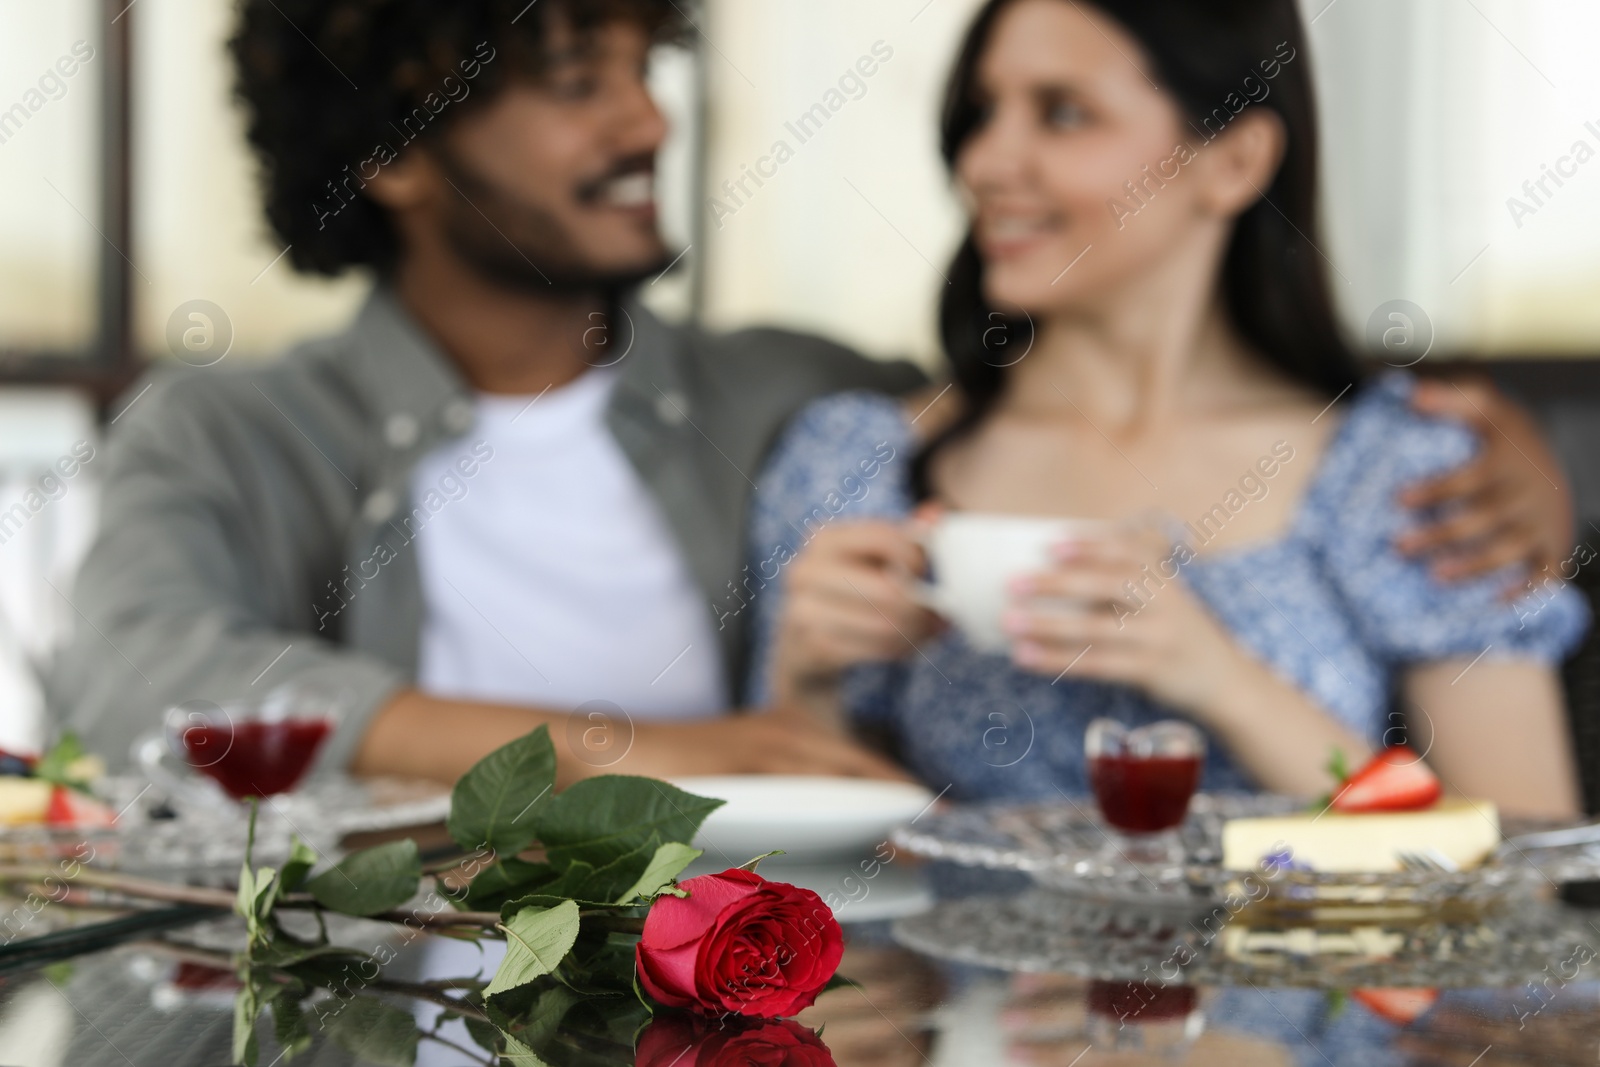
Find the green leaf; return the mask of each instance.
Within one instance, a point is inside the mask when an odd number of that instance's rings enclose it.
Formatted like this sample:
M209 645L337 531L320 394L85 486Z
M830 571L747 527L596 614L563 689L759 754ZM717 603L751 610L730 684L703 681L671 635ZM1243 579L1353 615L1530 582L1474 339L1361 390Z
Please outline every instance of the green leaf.
M540 810L550 802L556 772L556 757L547 726L542 725L534 731L491 752L471 768L454 786L447 828L455 842L469 850L487 846L504 856L513 856L537 840L536 826Z
M535 1004L524 1016L527 1022L518 1035L522 1042L531 1050L543 1049L556 1035L569 1011L586 998L563 986L556 986L543 993Z
M475 1043L485 1050L495 1055L499 1054L503 1041L503 1031L492 1023L472 1016L463 1017L465 1027Z
M252 1067L256 1067L258 1060L258 1045L255 1028L256 1019L261 1009L256 985L253 980L245 983L236 993L232 1042L232 1058L234 1063Z
M79 778L70 777L68 769L70 765L87 754L79 738L73 732L66 732L56 745L40 756L33 768L33 777L77 789L85 789L88 783Z
M485 868L476 875L458 904L464 910L493 910L518 895L534 891L554 881L560 875L556 868L546 863L536 863L508 858Z
M570 899L583 908L615 908L617 895L639 879L656 851L656 838L652 835L649 845L627 855L598 871L584 860L574 860L556 879L537 887L536 892L519 895L501 906L502 918L508 918L523 908L531 906L548 908Z
M784 850L773 850L757 856L739 865L738 869L756 873L758 867L761 862L774 856L785 855Z
M277 885L277 871L270 867L257 868L254 883L255 892L253 906L256 919L264 921L270 912L276 897Z
M282 1050L281 1061L286 1063L311 1046L313 1040L304 1014L300 1009L298 999L287 995L278 995L270 1003L274 1026L274 1035Z
M599 1018L605 1033L613 1039L630 1047L635 1046L640 1032L651 1021L652 1012L629 993L623 993L617 996L591 1001L589 1011Z
M296 835L292 837L290 852L280 871L279 879L280 893L294 892L302 886L308 874L317 861L317 853Z
M538 822L537 837L546 847L550 861L559 868L580 858L599 868L640 848L654 835L662 842L689 843L705 817L725 802L692 795L667 783L647 778L624 776L601 776L576 782L546 806Z
M632 898L627 896L641 880L648 879L650 870L663 846L659 835L652 833L639 847L594 871L581 883L568 882L568 895L610 904L620 903ZM688 847L672 841L671 846L676 849L684 849ZM568 871L577 869L581 861L574 861ZM550 892L554 890L547 888L541 891Z
M383 844L350 854L332 868L305 882L305 887L323 907L349 915L368 916L398 907L410 899L416 893L421 877L421 863L416 842L410 838Z
M543 893L534 893L508 901L501 906L500 913L503 921L507 921L525 909L543 910L552 908L569 901L583 908L598 908L611 906L609 902L578 899L563 895L554 895Z
M247 863L241 866L239 884L235 899L235 912L245 919L249 941L252 946L266 943L270 935L266 922L276 895L276 871L269 867L259 868L253 875Z
M555 881L540 887L540 893L575 899L588 899L590 895L587 890L596 873L594 867L584 860L574 860Z
M835 973L825 984L821 992L825 993L838 988L847 988L862 989L863 987L860 982Z
M411 1067L415 1062L419 1036L411 1013L371 996L358 996L343 1006L329 1021L327 1027L331 1039L343 1049L364 1061L384 1067Z
M625 904L637 898L651 900L674 882L678 875L704 853L679 842L668 842L657 847L650 863L631 887L615 898L615 904Z
M511 1036L505 1035L505 1050L501 1054L502 1063L509 1064L513 1067L550 1067L531 1048Z
M1333 777L1336 785L1344 783L1349 776L1349 770L1346 756L1342 749L1336 746L1331 749L1330 759L1326 767L1327 772Z
M247 860L242 864L239 877L234 909L237 914L249 923L255 918L255 907L256 893L254 877Z
M483 992L486 997L520 986L553 972L571 949L577 938L580 926L578 905L570 900L548 909L525 908L499 927L507 936L507 952L494 978Z

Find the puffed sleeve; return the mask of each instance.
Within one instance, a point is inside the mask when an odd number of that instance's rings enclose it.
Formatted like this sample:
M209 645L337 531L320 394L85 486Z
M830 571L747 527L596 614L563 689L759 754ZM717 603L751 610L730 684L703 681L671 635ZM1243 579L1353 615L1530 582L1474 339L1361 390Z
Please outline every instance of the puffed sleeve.
M748 610L753 611L751 668L746 687L746 703L753 707L762 707L770 696L775 630L783 609L787 567L821 529L832 523L879 518L901 519L910 512L908 477L915 444L896 400L878 394L852 391L816 400L796 414L779 437L759 477L748 528L746 581ZM848 672L843 689L845 702L855 716L874 720L885 716L896 685L891 665L873 664Z
M1478 447L1477 437L1458 424L1420 416L1408 405L1415 382L1409 375L1391 374L1370 384L1349 411L1338 448L1329 451L1329 464L1307 515L1330 581L1343 595L1366 645L1394 665L1464 657L1521 658L1556 664L1578 645L1590 622L1584 597L1551 574L1531 582L1525 568L1511 567L1477 579L1444 583L1431 576L1427 564L1400 554L1393 545L1397 536L1424 520L1398 500L1405 487L1468 462ZM1527 585L1527 592L1511 603L1502 596L1510 584Z

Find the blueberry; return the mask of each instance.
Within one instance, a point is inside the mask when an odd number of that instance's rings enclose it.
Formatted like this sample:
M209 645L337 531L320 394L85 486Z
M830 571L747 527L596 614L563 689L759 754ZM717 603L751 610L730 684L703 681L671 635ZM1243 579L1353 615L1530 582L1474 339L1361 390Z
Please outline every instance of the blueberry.
M0 776L13 776L26 777L31 776L32 769L30 764L25 760L9 753L0 753Z

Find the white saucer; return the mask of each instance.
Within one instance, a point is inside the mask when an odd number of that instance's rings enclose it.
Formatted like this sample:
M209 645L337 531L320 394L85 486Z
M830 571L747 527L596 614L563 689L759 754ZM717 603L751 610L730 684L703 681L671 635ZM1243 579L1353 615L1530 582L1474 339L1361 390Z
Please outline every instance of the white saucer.
M708 816L694 844L707 852L707 859L725 860L732 866L774 850L805 857L870 854L875 847L887 841L891 830L918 817L935 800L934 794L915 784L840 777L760 775L694 777L675 780L674 784L692 793L728 802Z

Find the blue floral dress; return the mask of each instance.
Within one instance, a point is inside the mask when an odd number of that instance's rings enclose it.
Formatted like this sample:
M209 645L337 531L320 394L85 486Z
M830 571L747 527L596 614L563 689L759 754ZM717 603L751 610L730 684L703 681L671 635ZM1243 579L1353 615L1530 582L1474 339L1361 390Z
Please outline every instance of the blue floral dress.
M1393 373L1368 384L1347 407L1287 531L1271 541L1199 555L1181 569L1182 578L1242 646L1352 729L1378 742L1395 722L1388 712L1401 670L1412 664L1451 658L1521 658L1556 664L1580 641L1590 620L1578 593L1551 580L1511 605L1500 599L1509 573L1446 586L1393 548L1393 538L1416 519L1396 501L1401 488L1467 461L1477 445L1474 436L1456 424L1422 417L1408 407L1413 378ZM858 724L891 737L903 762L926 783L956 799L1035 799L1087 791L1083 740L1089 721L1105 715L1135 726L1176 714L1130 686L1025 673L1002 656L978 652L952 629L901 662L865 664L845 672L845 703ZM843 393L812 402L787 426L759 479L750 526L749 563L741 586L754 620L756 651L747 697L758 706L768 691L775 624L783 608L785 565L824 524L872 518L901 520L914 508L908 477L917 442L897 400L875 394ZM1202 785L1209 790L1258 788L1213 737Z

